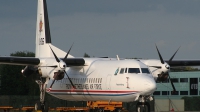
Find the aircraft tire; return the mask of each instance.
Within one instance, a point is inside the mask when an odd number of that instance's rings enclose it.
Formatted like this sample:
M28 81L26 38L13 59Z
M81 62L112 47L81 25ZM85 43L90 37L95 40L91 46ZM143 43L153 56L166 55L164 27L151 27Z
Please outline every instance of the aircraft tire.
M145 102L145 108L146 112L150 112L150 106L149 102Z
M43 102L45 103L42 105L41 104L42 110L42 112L48 112L49 108L49 106L47 102Z
M49 108L48 103L44 102L44 104L40 104L42 103L39 101L35 104L35 110L37 111L38 110L42 110L42 112L48 112Z
M143 104L140 102L139 101L136 105L136 112L150 112L150 104L147 102L144 103L144 107Z
M41 103L38 101L35 105L35 110L38 111L36 110L41 110Z
M118 108L117 110L116 108L114 112L122 112L122 110Z

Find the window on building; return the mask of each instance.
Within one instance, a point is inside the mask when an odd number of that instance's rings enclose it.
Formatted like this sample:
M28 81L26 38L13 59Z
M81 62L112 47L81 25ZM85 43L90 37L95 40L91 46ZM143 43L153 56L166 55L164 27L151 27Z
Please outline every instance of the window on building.
M124 68L121 68L120 73L121 74L125 73L124 72Z
M143 74L144 73L150 74L149 70L147 69L149 68L141 68Z
M138 68L129 68L128 71L128 73L140 73L140 69Z
M188 95L188 91L180 91L180 95Z
M162 81L162 83L169 83L169 79L167 78L166 80Z
M198 95L198 78L190 78L190 87L189 85L190 89L190 95Z
M188 78L180 78L180 82L184 83L188 82Z
M179 91L174 91L176 92L172 91L171 90L171 95L179 95Z
M169 91L162 91L162 95L169 95Z
M160 91L156 91L152 94L155 95L160 95Z
M174 83L178 83L179 81L179 79L177 78L171 78L172 82Z

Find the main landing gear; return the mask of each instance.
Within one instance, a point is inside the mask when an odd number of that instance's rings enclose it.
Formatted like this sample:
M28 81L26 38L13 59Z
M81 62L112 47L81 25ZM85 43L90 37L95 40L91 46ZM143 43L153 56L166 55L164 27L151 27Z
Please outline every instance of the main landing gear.
M150 105L148 101L147 103L147 99L151 98L149 97L151 96L146 97L148 96L139 96L139 100L137 104L136 105L136 112L150 112Z
M41 80L36 80L36 82L39 86L40 90L40 101L38 101L35 105L35 110L38 111L36 110L41 110L43 112L48 112L49 107L47 103L48 102L45 102L44 98L45 100L45 94L47 83L45 82L47 82L46 78L41 78Z

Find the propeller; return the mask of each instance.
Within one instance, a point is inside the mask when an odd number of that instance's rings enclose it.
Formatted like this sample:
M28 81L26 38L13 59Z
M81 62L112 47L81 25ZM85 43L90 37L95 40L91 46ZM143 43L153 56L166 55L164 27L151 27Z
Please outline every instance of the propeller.
M65 63L67 58L69 54L69 52L70 52L72 47L74 43L73 43L66 55L63 60Z
M55 53L51 47L49 46L56 60L59 64L59 66L56 65L52 66L41 66L44 67L56 67L54 68L59 67L62 69L60 70L59 70L57 74L54 75L54 79L51 85L50 86L49 91L50 91L55 81L56 79L57 81L57 77L63 72L65 73L69 80L74 90L75 88L75 87L72 81L71 82L71 78L70 78L65 70L66 66L67 67L66 63L65 63L71 49L73 45L72 43L72 45L68 51L66 55L67 56L65 56L63 61L57 57Z
M182 46L180 46L170 59L168 62L169 65L172 61L172 60L180 48Z
M55 58L58 63L60 62L59 58L58 58L50 46L49 46Z
M158 49L156 44L155 43L157 51L160 59L161 63L164 64L164 61Z
M159 66L150 66L148 67L152 67L160 69L163 67Z
M169 72L166 73L168 76L173 89L173 93L177 92L176 91L175 87L171 78L169 74ZM158 49L156 44L155 43L156 47L160 60L160 62L163 64L165 64L165 63ZM178 51L180 47L179 47L170 59L169 59L168 63L169 65L172 61L174 57ZM163 67L159 66L152 66L150 67L160 68L160 69ZM169 70L170 68L170 66L166 64L165 67Z
M168 76L170 80L170 82L172 86L173 90L172 94L176 93L176 89L171 78L170 77L170 76L168 72Z
M51 65L53 66L37 66L40 67L51 67L55 68L59 66L55 65Z

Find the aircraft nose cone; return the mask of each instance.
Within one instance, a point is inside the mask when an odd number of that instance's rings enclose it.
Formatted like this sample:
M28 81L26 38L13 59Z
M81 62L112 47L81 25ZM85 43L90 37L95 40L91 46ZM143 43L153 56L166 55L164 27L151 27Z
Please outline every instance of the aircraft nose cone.
M156 82L154 81L149 81L148 86L149 90L151 91L155 91L156 89Z
M145 93L150 94L152 94L156 89L156 82L153 80L147 80L144 84L145 89Z

